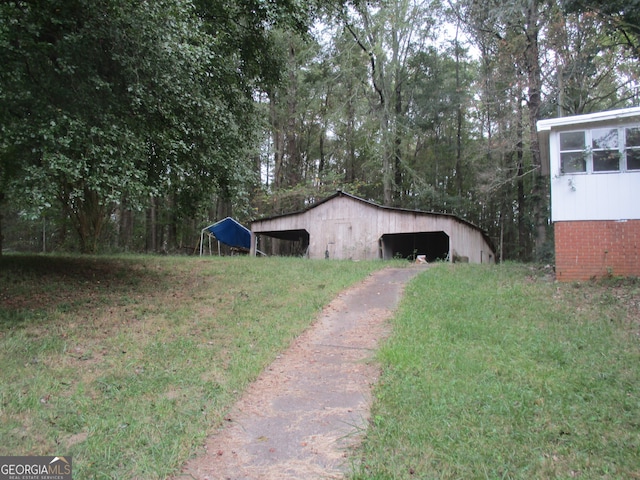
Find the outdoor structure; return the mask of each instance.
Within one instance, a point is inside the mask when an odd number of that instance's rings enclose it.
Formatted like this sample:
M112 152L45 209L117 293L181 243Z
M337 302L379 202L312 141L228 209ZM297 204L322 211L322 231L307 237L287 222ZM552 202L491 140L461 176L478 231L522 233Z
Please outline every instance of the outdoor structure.
M248 252L250 249L251 234L249 230L234 219L230 217L226 218L206 227L201 231L200 248L200 257L204 252L204 245L205 235L208 240L209 254L211 254L211 241L215 239L218 243L218 255L220 255L220 243L226 245L238 251Z
M585 280L605 276L640 276L640 107L539 121L537 125L543 157L548 161L551 187L551 219L554 224L556 269L556 278L561 281Z
M381 206L339 190L330 197L314 203L304 210L255 221L251 224L251 252L254 256L262 237L270 237L298 243L303 254L312 259L350 259L355 260L404 258L415 259L419 256L427 261L441 260L450 261L466 261L474 263L495 263L494 249L488 236L476 226L453 215L434 213Z

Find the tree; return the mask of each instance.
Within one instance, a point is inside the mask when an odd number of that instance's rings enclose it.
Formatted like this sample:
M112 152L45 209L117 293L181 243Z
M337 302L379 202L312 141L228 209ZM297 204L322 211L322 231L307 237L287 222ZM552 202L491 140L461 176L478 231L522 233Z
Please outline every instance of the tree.
M615 39L615 45L621 44L630 49L632 53L636 58L640 58L640 0L615 0L604 2L597 0L561 0L561 3L566 13L583 13L592 12L596 14L603 23L608 34Z
M483 55L495 55L503 62L509 62L492 68L486 72L499 77L485 79L488 85L495 84L497 79L507 87L502 91L516 94L516 101L512 103L511 114L516 119L512 124L516 137L515 142L510 142L517 159L517 166L514 170L517 179L519 195L518 210L522 212L524 208L532 213L532 220L535 230L534 240L538 251L545 242L548 219L546 178L542 174L542 165L536 127L536 122L540 119L543 106L543 78L541 44L545 27L549 21L549 17L544 15L546 3L538 0L525 0L509 3L499 1L483 3L472 0L458 3L458 14L474 37L488 47L483 51ZM523 193L521 176L525 175L533 177L529 192ZM524 219L520 217L518 230L522 236L528 230L523 224ZM511 101L511 97L501 94L492 88L500 96L492 101L501 99ZM520 109L523 102L526 106L525 116L521 117ZM521 238L519 242L521 249L526 245L525 239ZM527 146L527 158L523 157L522 147ZM527 133L526 139L521 140L520 131ZM491 63L490 57L485 57L485 63ZM507 69L506 76L502 76L503 67ZM525 195L529 200L525 207L524 201ZM531 168L523 168L527 163Z
M613 46L611 36L599 16L591 12L579 13L565 13L556 8L557 13L548 28L547 39L550 60L555 71L549 75L556 81L549 86L553 92L550 96L556 102L558 115L580 114L628 106L637 94L639 72L634 59L629 50Z
M388 205L399 204L398 187L402 180L402 141L404 125L402 119L406 111L407 97L405 90L408 77L408 63L412 53L420 50L431 37L433 24L433 16L437 10L437 6L434 2L407 0L401 0L379 5L373 3L359 4L354 9L353 19L346 19L346 25L357 43L366 54L370 65L370 84L374 91L377 104L374 111L378 116L382 159L383 204Z
M244 159L256 132L253 96L256 89L279 82L279 53L271 39L272 27L279 24L304 31L309 22L308 9L288 0L265 3L251 0L233 2L173 0L138 2L131 0L53 0L45 2L3 2L0 6L0 40L3 46L0 59L5 67L0 75L0 92L2 103L1 188L11 180L20 192L37 192L35 198L60 205L72 220L83 252L95 251L106 221L122 201L132 208L143 208L151 196L157 197L172 190L179 198L206 198L214 191L230 192L247 176ZM42 202L34 202L34 209L42 209ZM14 174L16 164L25 168Z
M412 199L416 207L431 210L447 211L463 215L467 213L463 198L468 198L475 188L471 172L471 155L467 155L465 151L471 139L466 120L466 112L470 108L474 72L476 67L470 62L462 45L455 38L451 43L440 48L431 47L415 53L410 60L410 75L406 91L410 93L407 103L407 129L406 177L403 186L405 195Z

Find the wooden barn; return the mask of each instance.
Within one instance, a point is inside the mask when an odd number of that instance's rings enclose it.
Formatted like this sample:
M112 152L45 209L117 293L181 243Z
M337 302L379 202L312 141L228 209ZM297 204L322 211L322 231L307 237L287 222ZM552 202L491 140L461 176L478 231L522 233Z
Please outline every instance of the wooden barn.
M420 256L428 261L440 260L447 261L467 261L473 263L494 263L495 255L491 241L484 232L472 224L453 215L396 208L382 206L344 192L340 191L316 203L301 211L257 220L251 224L251 252L254 256L262 247L263 238L268 237L295 243L302 255L312 259L347 259L358 260L404 258L414 259Z

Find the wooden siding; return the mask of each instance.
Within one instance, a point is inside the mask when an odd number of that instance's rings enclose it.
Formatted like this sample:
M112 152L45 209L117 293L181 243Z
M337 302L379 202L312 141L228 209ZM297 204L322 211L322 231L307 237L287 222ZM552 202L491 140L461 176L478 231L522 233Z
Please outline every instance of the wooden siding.
M327 251L329 258L361 260L381 258L380 240L383 235L405 233L444 232L449 238L449 252L460 257L467 257L471 263L491 263L495 260L493 250L480 230L452 216L434 214L381 207L342 193L329 198L303 212L255 221L251 225L252 236L267 232L306 230L310 235L308 257L314 259L323 259Z

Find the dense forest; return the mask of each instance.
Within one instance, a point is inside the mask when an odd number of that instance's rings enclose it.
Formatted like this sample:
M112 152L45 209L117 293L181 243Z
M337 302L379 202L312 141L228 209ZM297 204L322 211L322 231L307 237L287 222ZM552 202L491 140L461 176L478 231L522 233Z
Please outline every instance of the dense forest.
M544 174L536 129L537 120L637 105L640 100L640 0L614 0L605 4L595 0L386 0L379 1L297 0L44 0L0 2L0 250L194 253L203 227L229 215L246 224L255 218L298 210L340 189L384 205L456 214L486 230L499 248L499 259L549 260L552 234L548 216L548 179Z

